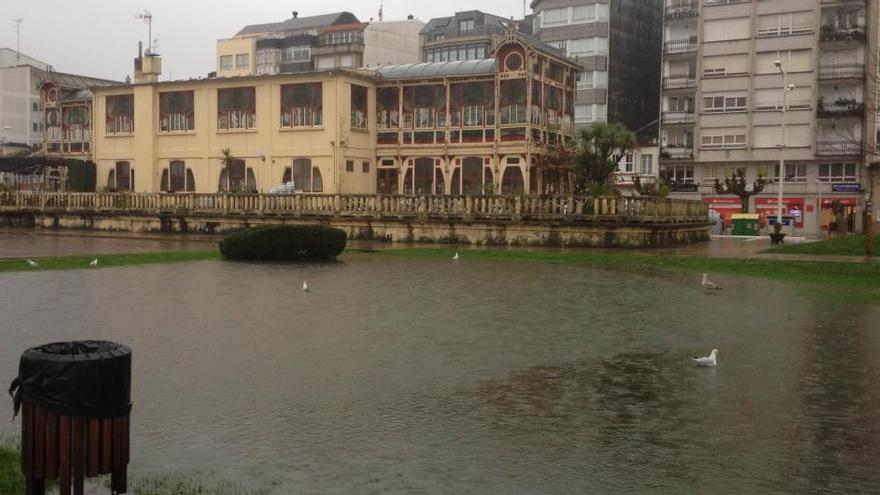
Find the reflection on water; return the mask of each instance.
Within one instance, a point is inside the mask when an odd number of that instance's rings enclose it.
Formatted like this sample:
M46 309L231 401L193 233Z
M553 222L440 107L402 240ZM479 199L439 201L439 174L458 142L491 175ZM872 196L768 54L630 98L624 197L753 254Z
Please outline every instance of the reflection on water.
M830 306L798 296L783 284L724 276L725 294L707 297L699 288L699 276L621 273L583 267L464 260L460 263L355 254L336 264L318 266L233 264L214 262L70 272L0 274L0 376L13 377L21 349L51 340L108 337L134 347L133 470L139 473L195 472L272 489L274 493L659 493L880 492L880 393L869 379L880 375L877 307ZM720 348L718 369L695 368L688 358ZM313 293L299 292L302 279L308 279ZM19 425L0 424L0 434L12 432Z

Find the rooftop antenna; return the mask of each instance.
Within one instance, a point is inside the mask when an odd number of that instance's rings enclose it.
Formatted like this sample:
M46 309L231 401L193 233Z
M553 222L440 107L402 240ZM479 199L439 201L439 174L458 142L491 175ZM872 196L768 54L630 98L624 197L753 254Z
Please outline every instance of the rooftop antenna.
M22 18L17 18L12 20L15 24L16 32L16 66L20 65L20 27L23 20Z
M149 10L144 9L143 13L137 14L134 17L141 20L148 25L148 43L151 43L152 39L152 35L151 26L153 16ZM152 45L149 45L147 51L147 55L152 54Z
M382 22L383 20L384 8L384 0L380 0L380 5L378 15L379 22Z

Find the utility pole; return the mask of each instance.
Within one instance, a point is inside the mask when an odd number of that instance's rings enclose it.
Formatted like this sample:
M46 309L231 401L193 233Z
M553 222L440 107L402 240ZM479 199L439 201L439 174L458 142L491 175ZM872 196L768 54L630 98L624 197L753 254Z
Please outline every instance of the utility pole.
M12 20L15 24L16 32L16 66L20 65L20 27L23 20L22 18L17 18Z

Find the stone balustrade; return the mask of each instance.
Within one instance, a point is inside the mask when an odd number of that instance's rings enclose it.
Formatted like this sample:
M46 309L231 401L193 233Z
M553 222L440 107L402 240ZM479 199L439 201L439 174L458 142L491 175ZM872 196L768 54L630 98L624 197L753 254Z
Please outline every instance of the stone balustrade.
M524 221L529 220L595 220L625 223L650 221L668 223L708 221L708 206L700 201L648 198L561 196L395 196L373 195L305 195L162 193L0 193L0 211L45 213L58 212L73 212L115 214L189 215L251 215L306 217L367 217L414 218Z

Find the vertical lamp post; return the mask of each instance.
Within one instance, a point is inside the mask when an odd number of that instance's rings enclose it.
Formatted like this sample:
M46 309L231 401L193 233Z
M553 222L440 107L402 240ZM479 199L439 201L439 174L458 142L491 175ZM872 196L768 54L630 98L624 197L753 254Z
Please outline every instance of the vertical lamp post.
M822 181L816 178L815 182L817 187L818 195L817 221L819 237L824 237L823 233L822 218L823 207L822 192Z
M782 65L782 60L776 60L775 65L781 74L783 81L783 95L782 106L780 111L781 117L781 125L782 139L780 147L780 159L778 176L777 199L777 208L776 223L781 229L782 223L783 193L783 185L785 174L784 167L785 165L784 156L786 145L786 114L788 103L788 93L795 88L788 85L787 74Z

